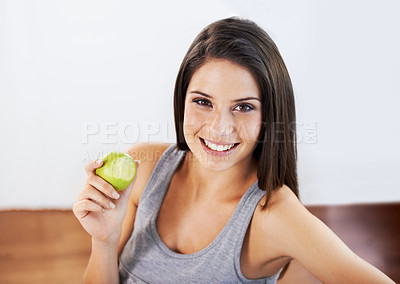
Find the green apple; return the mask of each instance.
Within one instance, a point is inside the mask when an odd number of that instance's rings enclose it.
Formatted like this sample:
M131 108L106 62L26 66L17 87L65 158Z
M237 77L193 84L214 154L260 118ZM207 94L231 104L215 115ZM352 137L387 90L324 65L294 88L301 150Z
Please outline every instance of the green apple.
M129 184L133 181L136 173L136 165L132 157L125 153L113 151L109 153L102 158L103 162L103 166L96 169L96 174L101 177L113 186L117 191L121 191L127 188Z

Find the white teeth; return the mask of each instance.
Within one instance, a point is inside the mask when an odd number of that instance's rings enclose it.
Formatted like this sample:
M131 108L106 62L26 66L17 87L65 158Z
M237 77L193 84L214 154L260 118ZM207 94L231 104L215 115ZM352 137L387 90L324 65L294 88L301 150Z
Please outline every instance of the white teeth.
M226 145L217 145L207 141L208 140L203 139L207 147L213 150L218 151L224 151L228 150L234 146L236 144Z

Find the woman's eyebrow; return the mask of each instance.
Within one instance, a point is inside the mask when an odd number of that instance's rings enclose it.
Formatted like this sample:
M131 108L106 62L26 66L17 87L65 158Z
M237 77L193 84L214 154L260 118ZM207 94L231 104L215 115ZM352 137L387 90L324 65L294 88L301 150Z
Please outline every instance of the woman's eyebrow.
M242 98L238 99L232 101L237 102L239 102L249 100L256 100L260 101L260 99L256 97L244 97L246 98ZM209 98L213 99L213 97L212 96L202 92L198 91L192 91L189 93L193 93L202 95Z

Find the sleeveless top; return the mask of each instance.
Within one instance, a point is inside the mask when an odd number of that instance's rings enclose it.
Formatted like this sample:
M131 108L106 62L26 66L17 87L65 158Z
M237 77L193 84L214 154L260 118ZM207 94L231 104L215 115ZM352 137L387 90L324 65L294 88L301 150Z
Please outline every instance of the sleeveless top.
M181 254L173 251L166 246L159 237L156 227L156 221L158 213L173 175L187 151L178 150L176 144L172 144L164 151L156 165L144 189L138 205L133 231L122 252L119 259L119 273L120 283L206 283L264 283L271 284L275 283L282 269L276 274L265 278L253 279L246 279L240 269L240 257L244 238L256 207L265 192L258 188L258 180L249 188L241 198L234 212L228 222L213 241L206 247L194 253L188 254Z

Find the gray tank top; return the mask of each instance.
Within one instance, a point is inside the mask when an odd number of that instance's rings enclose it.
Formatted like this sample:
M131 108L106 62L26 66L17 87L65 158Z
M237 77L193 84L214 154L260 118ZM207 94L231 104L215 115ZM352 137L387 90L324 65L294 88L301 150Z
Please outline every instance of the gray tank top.
M140 199L135 218L134 229L119 258L119 271L120 283L221 283L263 283L272 284L276 282L281 271L274 275L259 279L246 279L240 269L240 255L244 238L255 209L265 192L258 188L257 181L245 192L228 222L218 235L208 246L201 250L190 254L180 254L169 249L161 240L156 229L156 218L173 175L186 153L177 149L176 143L168 147L161 156L154 169L148 181Z

